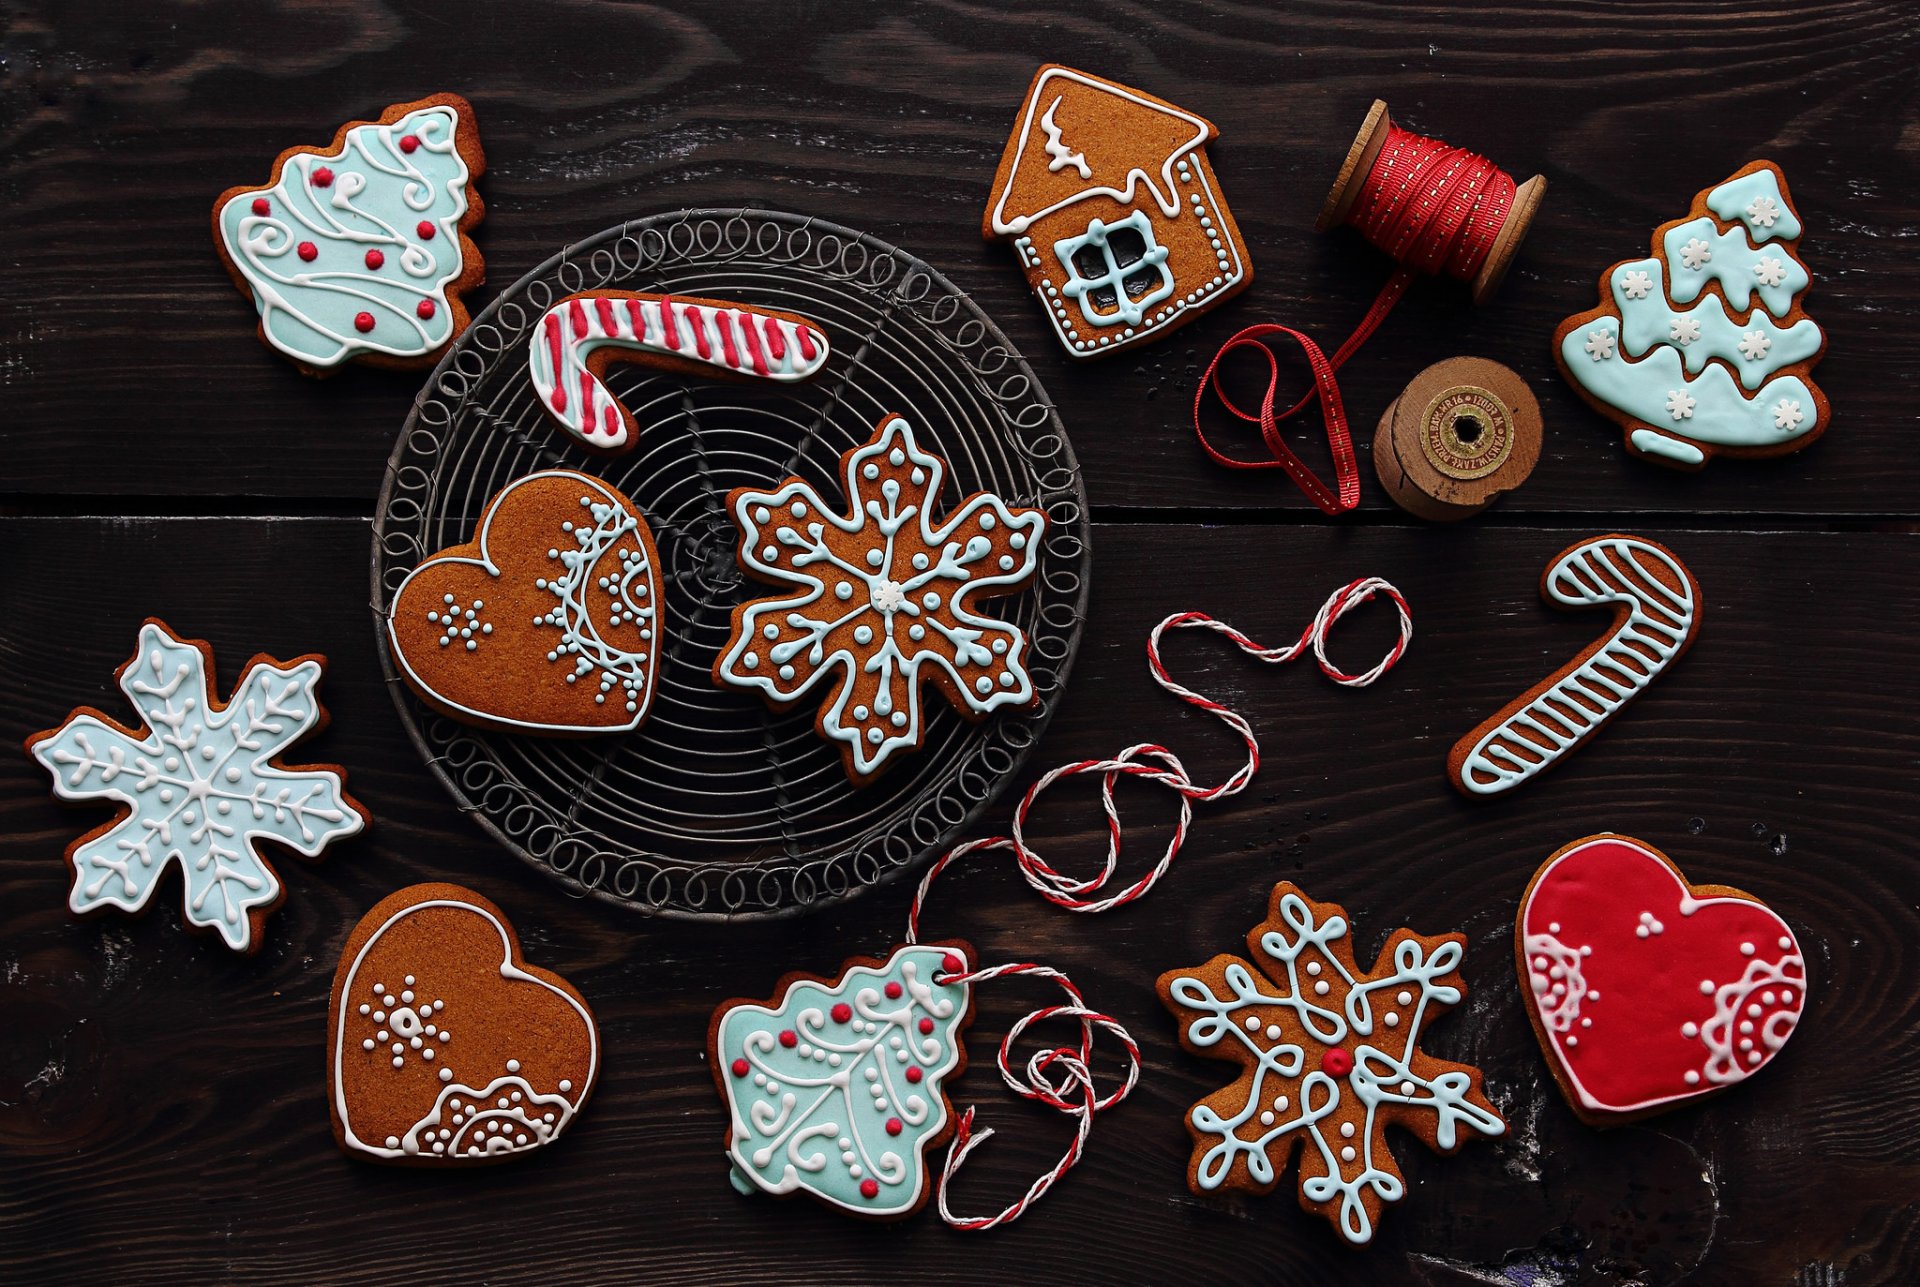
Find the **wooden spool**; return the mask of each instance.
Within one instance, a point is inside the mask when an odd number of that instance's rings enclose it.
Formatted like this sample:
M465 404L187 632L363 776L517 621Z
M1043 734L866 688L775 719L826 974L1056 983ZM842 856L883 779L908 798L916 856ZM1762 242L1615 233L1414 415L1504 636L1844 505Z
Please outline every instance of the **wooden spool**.
M1437 522L1457 521L1482 511L1500 496L1522 484L1535 467L1541 450L1543 425L1537 401L1526 383L1511 369L1486 359L1457 356L1424 369L1384 412L1373 439L1374 464L1380 482L1392 500L1408 513Z
M1375 99L1343 163L1316 223L1317 231L1327 232L1345 221L1385 143L1392 124L1385 101ZM1470 285L1474 304L1484 304L1499 286L1535 216L1548 183L1537 174L1517 186L1513 205L1495 240L1486 261Z

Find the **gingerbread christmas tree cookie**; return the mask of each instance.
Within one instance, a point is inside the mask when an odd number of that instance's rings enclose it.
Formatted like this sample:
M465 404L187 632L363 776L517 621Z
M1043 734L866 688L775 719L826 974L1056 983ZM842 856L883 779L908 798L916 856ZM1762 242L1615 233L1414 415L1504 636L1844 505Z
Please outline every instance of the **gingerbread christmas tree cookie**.
M1500 1136L1506 1123L1483 1094L1479 1069L1434 1058L1419 1048L1427 1026L1466 995L1459 971L1465 948L1464 935L1423 936L1404 928L1394 932L1370 971L1357 968L1343 908L1313 901L1289 881L1272 892L1268 918L1246 936L1252 960L1223 954L1196 968L1170 971L1159 977L1159 996L1181 1022L1180 1042L1191 1053L1240 1065L1239 1077L1192 1108L1187 1121L1194 1143L1188 1183L1200 1195L1226 1189L1271 1192L1297 1149L1301 1206L1328 1218L1351 1244L1371 1242L1386 1203L1401 1200L1406 1188L1384 1131L1398 1126L1439 1152L1454 1152L1474 1135Z
M259 317L259 337L311 376L330 375L348 361L395 368L429 367L467 326L468 312L460 294L484 282L484 261L467 234L482 219L483 203L472 185L486 168L472 107L458 95L440 94L391 107L376 121L349 123L323 148L291 148L281 154L266 185L229 188L213 206L215 244L235 284L251 298Z
M1601 279L1601 305L1564 321L1554 335L1557 364L1586 401L1621 426L1629 451L1662 464L1698 470L1714 455L1761 457L1794 452L1814 441L1830 423L1829 405L1810 375L1825 351L1825 333L1804 313L1801 302L1812 278L1797 252L1803 228L1778 165L1757 160L1696 197L1688 217L1664 225L1652 236L1652 257L1616 263Z

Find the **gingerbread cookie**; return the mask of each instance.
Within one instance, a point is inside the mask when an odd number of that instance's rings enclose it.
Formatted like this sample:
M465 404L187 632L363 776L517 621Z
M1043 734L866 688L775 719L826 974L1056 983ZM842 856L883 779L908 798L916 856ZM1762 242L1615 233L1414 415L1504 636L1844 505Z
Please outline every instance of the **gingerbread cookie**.
M169 868L177 865L183 882L183 919L190 929L216 931L230 948L246 954L258 950L266 916L284 900L284 884L261 850L270 843L312 860L330 843L361 832L371 816L345 792L345 771L336 765L285 765L281 754L328 721L316 694L326 658L310 654L285 663L258 654L244 668L227 702L218 700L210 644L181 637L155 618L140 629L137 648L115 677L144 723L129 727L90 707L77 708L64 724L29 737L26 750L54 776L54 796L63 801L110 801L117 816L69 845L65 855L72 881L68 908L80 917L110 910L143 912Z
M334 979L329 1011L328 1094L335 1140L349 1155L379 1162L422 1165L491 1163L549 1144L567 1129L592 1089L600 1061L596 1023L582 996L564 978L524 961L516 934L496 905L457 884L431 883L412 886L387 897L362 918L346 942Z
M981 229L987 240L1011 240L1027 280L1067 352L1076 359L1100 356L1159 337L1244 289L1253 280L1249 256L1212 171L1205 145L1219 134L1209 121L1150 95L1062 65L1041 66L1027 93L993 182Z
M926 1155L949 1137L954 1117L946 1087L967 1065L962 1036L971 1016L971 986L942 979L965 973L974 954L964 942L900 947L887 959L855 958L832 981L801 973L786 976L769 1002L732 999L716 1009L709 1031L709 1063L730 1118L726 1147L736 1188L782 1195L802 1192L846 1213L877 1219L903 1218L919 1210L934 1188Z
M488 502L473 541L435 554L410 573L393 597L388 616L389 643L401 676L426 703L458 720L531 734L568 736L631 730L647 718L657 675L662 585L659 561L646 520L628 498L598 479L569 470L549 470L516 479Z
M213 239L235 284L252 299L259 316L259 337L312 376L328 376L349 360L392 369L433 365L469 323L461 294L484 282L484 261L467 234L483 217L483 204L472 184L486 169L472 107L459 95L439 94L388 108L378 121L345 124L326 148L292 148L280 154L266 187L230 187L213 206Z
M1271 1193L1297 1147L1301 1155L1298 1185L1301 1207L1324 1216L1353 1244L1370 1243L1386 1203L1401 1199L1406 1185L1385 1139L1388 1125L1404 1128L1436 1151L1454 1152L1472 1135L1500 1136L1507 1127L1482 1091L1480 1070L1432 1057L1419 1049L1426 1025L1463 999L1464 935L1422 936L1403 928L1393 934L1368 973L1357 969L1343 908L1313 901L1289 881L1272 892L1268 918L1246 936L1253 961L1224 954L1195 969L1168 971L1157 982L1162 1001L1181 1022L1180 1041L1190 1053L1241 1065L1236 1081L1198 1103L1187 1118L1194 1145L1188 1184L1199 1195L1228 1190Z
M1609 1125L1658 1113L1724 1090L1765 1067L1792 1035L1806 1003L1805 959L1790 928L1758 898L1727 886L1689 884L1667 855L1631 837L1603 833L1565 845L1539 868L1520 903L1515 935L1520 976L1530 1018L1553 1073L1574 1112L1591 1125Z
M1493 795L1515 787L1546 770L1594 735L1612 715L1652 682L1690 647L1700 625L1702 602L1698 583L1667 548L1645 538L1611 534L1580 541L1557 556L1542 576L1541 594L1550 604L1570 608L1610 605L1614 608L1614 629L1456 742L1448 758L1448 778L1459 791L1472 796Z
M782 593L734 608L730 644L713 665L716 684L755 691L782 710L810 698L821 702L817 730L840 746L850 779L863 785L924 739L920 686L929 681L969 720L1037 700L1024 660L1026 637L1018 627L973 611L976 600L1017 592L1034 576L1047 519L1040 510L1011 508L999 497L977 493L935 522L946 462L920 448L906 419L888 415L867 443L842 456L847 512L841 513L804 481L793 477L771 492L739 487L729 494L728 506L741 533L738 563L749 576L782 588Z
M1811 277L1797 253L1802 227L1779 166L1758 160L1696 196L1688 217L1662 225L1652 238L1652 258L1617 263L1600 279L1601 306L1564 320L1554 335L1556 361L1583 399L1623 428L1627 449L1644 458L1680 468L1699 469L1713 456L1764 457L1794 452L1814 441L1829 425L1830 405L1810 374L1824 353L1827 338L1800 306Z
M604 387L608 363L619 361L689 376L791 383L810 379L823 368L830 353L825 335L817 324L793 314L700 298L596 290L568 297L550 307L537 324L528 348L528 374L543 407L560 426L594 450L616 452L632 449L637 429L631 412Z

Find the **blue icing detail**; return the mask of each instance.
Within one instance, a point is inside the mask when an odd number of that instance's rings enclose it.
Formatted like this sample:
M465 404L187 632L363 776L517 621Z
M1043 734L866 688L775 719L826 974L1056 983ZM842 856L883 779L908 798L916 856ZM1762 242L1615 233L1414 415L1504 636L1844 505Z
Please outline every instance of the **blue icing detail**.
M1811 280L1805 268L1783 248L1751 246L1741 228L1721 233L1710 217L1703 216L1668 229L1663 239L1664 253L1672 275L1672 299L1681 305L1695 300L1709 279L1718 281L1730 305L1741 312L1749 308L1751 295L1757 293L1767 310L1778 318L1790 312L1795 297L1807 288ZM1689 242L1705 242L1705 255L1698 246L1690 247Z
M328 368L360 353L420 358L448 342L454 324L446 289L464 270L458 224L468 208L469 170L456 145L459 115L449 106L419 109L388 125L366 124L349 130L340 148L328 154L302 151L288 159L274 187L243 192L222 205L218 223L226 250L254 297L266 337L278 350L307 365ZM372 330L361 332L354 321L361 312L373 316ZM330 170L331 181L316 185L314 171ZM410 153L400 145L408 136L419 141ZM267 202L266 214L254 213L256 199ZM312 260L301 256L302 244L312 246ZM432 237L420 235L421 224L431 225ZM431 316L421 317L423 301L430 305Z
M946 957L962 954L945 946L908 946L897 949L881 969L855 965L833 985L806 980L794 983L773 1007L745 1003L726 1010L717 1027L715 1052L731 1119L730 1160L735 1180L774 1194L804 1191L858 1215L887 1216L912 1211L931 1190L924 1147L949 1124L942 1083L960 1063L959 1029L968 1011L969 985L936 983ZM835 1005L846 1005L845 1019L835 1017ZM899 997L887 996L888 984L898 987Z
M204 651L151 621L140 630L137 653L120 675L120 686L146 725L133 736L83 710L52 734L30 743L31 754L55 776L55 795L66 801L103 800L119 805L126 815L82 841L71 853L70 909L82 915L109 908L142 911L171 865L181 868L187 921L195 927L216 929L233 950L252 951L252 912L276 903L282 886L259 852L259 841L272 841L310 859L329 842L361 831L364 817L346 800L340 775L328 769L281 768L269 762L318 724L320 664L311 659L289 666L262 663L249 668L228 704L218 710Z
M1755 310L1743 322L1730 318L1718 296L1706 295L1693 308L1677 312L1669 306L1663 284L1662 261L1651 258L1619 265L1610 273L1609 286L1622 320L1621 339L1625 355L1637 358L1659 345L1671 345L1681 351L1687 371L1696 375L1715 357L1732 366L1746 390L1756 389L1776 371L1815 356L1822 346L1821 328L1805 317L1790 327L1780 327L1764 311ZM1644 274L1652 286L1637 298L1629 294L1627 282L1637 274Z
M1170 250L1156 244L1151 223L1143 211L1138 210L1109 225L1097 217L1091 220L1086 234L1060 239L1053 248L1068 278L1060 288L1062 295L1079 301L1085 321L1094 326L1139 325L1145 310L1174 293L1173 275L1166 265ZM1113 231L1132 231L1143 242L1141 257L1121 264L1109 244ZM1084 275L1077 261L1081 250L1097 249L1101 270L1091 277ZM1126 282L1143 274L1156 274L1155 280L1137 297L1129 295ZM1106 292L1114 296L1113 312L1097 312L1095 293Z
M1628 361L1617 351L1619 320L1603 315L1589 325L1572 329L1560 344L1563 364L1576 381L1599 401L1648 426L1701 443L1745 448L1770 447L1813 432L1818 423L1817 404L1809 387L1796 376L1773 378L1751 399L1743 395L1726 367L1713 363L1690 381L1684 372L1679 351L1670 346L1656 347L1641 361ZM1677 418L1669 407L1677 394L1684 400L1688 414Z
M1743 224L1754 241L1761 244L1776 237L1786 241L1796 240L1801 234L1802 225L1780 189L1776 174L1770 169L1763 168L1717 186L1708 193L1705 204L1721 221Z
M1688 466L1696 466L1704 464L1706 457L1703 451L1689 443L1668 437L1647 429L1635 429L1629 437L1634 448L1646 454L1666 456Z

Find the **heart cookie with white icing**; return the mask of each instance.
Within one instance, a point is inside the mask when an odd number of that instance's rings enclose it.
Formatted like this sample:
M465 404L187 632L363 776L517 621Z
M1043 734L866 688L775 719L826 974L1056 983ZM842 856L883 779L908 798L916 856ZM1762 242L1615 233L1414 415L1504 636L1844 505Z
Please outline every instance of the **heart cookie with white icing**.
M494 904L457 884L420 884L390 895L364 917L349 936L336 972L330 1006L328 1064L329 1102L336 1141L353 1157L405 1165L477 1164L500 1161L550 1143L565 1131L594 1086L599 1056L596 1023L582 996L559 975L524 962L513 928Z
M1538 871L1522 900L1515 933L1520 973L1532 1023L1570 1106L1589 1125L1614 1124L1662 1112L1735 1085L1769 1064L1795 1030L1804 1008L1807 977L1804 955L1786 922L1752 894L1721 885L1690 885L1665 854L1631 837L1604 833L1574 842L1554 854Z
M655 687L663 581L649 526L632 501L604 482L570 470L550 470L518 478L488 503L473 541L438 553L410 573L395 595L387 618L390 645L403 679L430 705L458 720L531 734L565 736L632 730L647 717Z

